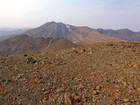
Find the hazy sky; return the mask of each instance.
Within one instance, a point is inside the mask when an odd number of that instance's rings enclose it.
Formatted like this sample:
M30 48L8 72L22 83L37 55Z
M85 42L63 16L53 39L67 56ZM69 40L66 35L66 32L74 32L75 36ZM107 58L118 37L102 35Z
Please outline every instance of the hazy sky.
M47 22L51 21L62 22L70 24L79 26L80 25L86 25L95 28L111 28L115 29L124 28L129 28L136 31L140 30L140 0L0 0L0 27L36 27Z

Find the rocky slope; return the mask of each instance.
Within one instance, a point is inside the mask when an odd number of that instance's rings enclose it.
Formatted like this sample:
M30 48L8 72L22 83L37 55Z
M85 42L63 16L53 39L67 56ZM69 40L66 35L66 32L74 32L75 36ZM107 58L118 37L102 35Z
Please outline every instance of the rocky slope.
M140 43L124 43L104 43L96 44L89 46L80 46L71 48L66 50L48 51L44 51L40 53L29 54L22 56L16 56L0 57L0 104L3 105L50 105L139 105L140 103Z
M54 50L59 50L68 48L73 46L75 45L66 39L62 38L52 39L54 38L44 38L42 37L34 38L30 36L26 35L19 35L21 36L16 36L5 40L1 42L0 43L0 55L4 55L19 54L32 53L30 52L45 50L43 49L49 50L53 49Z

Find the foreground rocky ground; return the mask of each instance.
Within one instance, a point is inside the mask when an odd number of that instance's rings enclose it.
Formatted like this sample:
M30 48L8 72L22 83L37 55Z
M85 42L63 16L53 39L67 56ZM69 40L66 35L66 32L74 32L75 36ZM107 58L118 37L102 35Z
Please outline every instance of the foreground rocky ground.
M108 43L96 44L92 46L76 47L71 48L67 50L54 52L47 52L45 51L40 54L28 54L16 56L0 57L0 105L140 105L140 43Z

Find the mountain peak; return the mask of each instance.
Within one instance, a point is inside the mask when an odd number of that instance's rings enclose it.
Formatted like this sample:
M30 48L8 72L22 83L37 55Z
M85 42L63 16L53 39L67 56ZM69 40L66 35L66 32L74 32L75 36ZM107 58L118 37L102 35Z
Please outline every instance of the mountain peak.
M48 22L40 26L40 27L44 26L53 25L67 25L61 22L50 21L52 22Z
M57 23L55 21L51 21L50 23Z
M27 31L27 33L26 34L30 36L37 37L50 37L55 38L64 37L64 38L71 33L70 25L67 25L61 22L57 22L51 21L52 22L48 22L41 26L32 30Z

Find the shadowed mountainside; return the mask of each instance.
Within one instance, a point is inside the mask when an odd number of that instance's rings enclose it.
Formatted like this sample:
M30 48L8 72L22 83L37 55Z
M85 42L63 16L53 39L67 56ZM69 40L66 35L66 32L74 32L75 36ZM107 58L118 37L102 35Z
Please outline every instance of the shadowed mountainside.
M3 55L19 54L30 53L36 51L36 52L39 51L44 50L42 49L51 50L51 49L55 50L60 49L58 50L63 49L65 49L73 46L75 45L66 39L62 38L52 39L54 38L44 38L42 37L34 38L30 36L26 35L19 35L21 36L16 36L5 40L1 42L0 43L0 54Z

